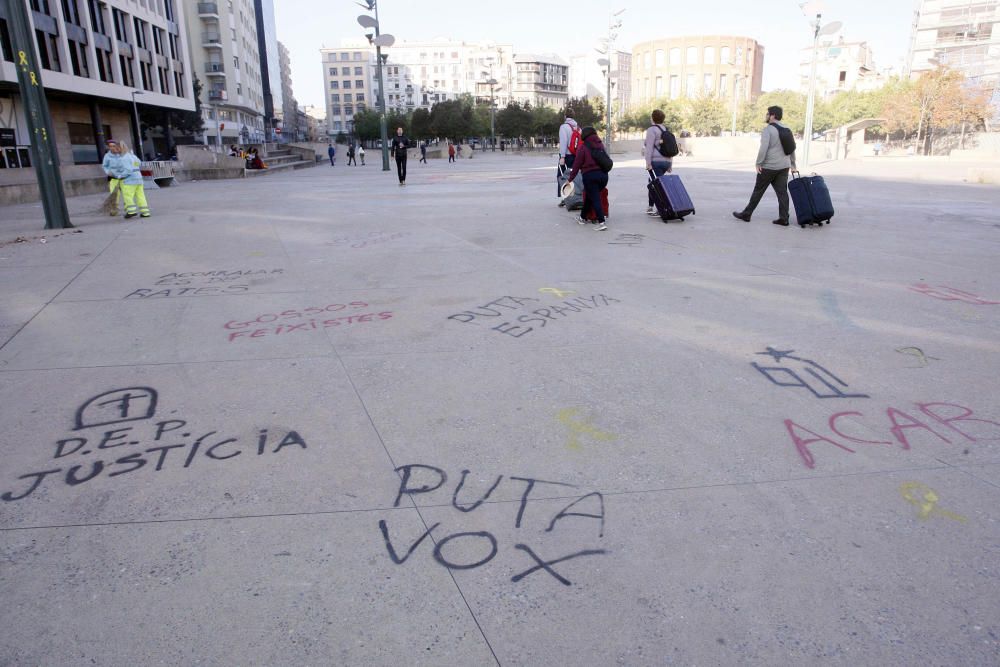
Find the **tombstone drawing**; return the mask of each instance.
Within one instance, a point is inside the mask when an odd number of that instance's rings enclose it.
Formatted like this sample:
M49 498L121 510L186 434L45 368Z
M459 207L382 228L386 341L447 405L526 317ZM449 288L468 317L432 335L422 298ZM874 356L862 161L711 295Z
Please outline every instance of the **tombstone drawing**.
M147 420L155 416L158 398L157 391L149 387L130 387L110 391L97 395L83 403L76 412L74 430L78 430L127 422Z

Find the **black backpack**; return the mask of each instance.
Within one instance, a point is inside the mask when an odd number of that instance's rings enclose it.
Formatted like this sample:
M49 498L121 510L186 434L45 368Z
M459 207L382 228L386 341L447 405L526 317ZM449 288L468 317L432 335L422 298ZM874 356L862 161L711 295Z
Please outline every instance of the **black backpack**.
M589 147L591 154L598 165L605 173L610 172L613 167L613 160L603 148L595 148Z
M792 131L785 127L776 123L772 126L777 129L784 154L789 156L796 152L796 143Z
M660 138L656 145L658 151L663 157L670 158L676 157L679 153L679 147L675 136L667 128L657 125L661 130Z

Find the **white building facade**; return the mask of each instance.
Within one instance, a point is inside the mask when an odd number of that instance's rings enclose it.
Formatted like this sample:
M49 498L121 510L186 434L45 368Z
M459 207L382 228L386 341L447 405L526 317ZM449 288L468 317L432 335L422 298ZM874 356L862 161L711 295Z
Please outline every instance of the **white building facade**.
M256 14L253 0L221 0L217 2L200 2L196 0L184 0L187 11L188 32L192 36L190 54L193 69L203 81L201 99L205 121L204 142L210 145L241 143L257 143L264 140L264 97L258 41Z
M815 92L822 98L828 98L841 92L856 90L862 91L875 89L885 82L879 75L875 67L872 50L867 42L846 42L843 37L830 37L822 40L815 49L816 67ZM801 48L799 60L799 90L806 94L808 90L814 48Z
M514 99L522 104L529 104L533 107L545 106L555 109L561 109L565 107L569 97L569 63L555 54L518 54L514 58L514 67L515 71L512 94Z

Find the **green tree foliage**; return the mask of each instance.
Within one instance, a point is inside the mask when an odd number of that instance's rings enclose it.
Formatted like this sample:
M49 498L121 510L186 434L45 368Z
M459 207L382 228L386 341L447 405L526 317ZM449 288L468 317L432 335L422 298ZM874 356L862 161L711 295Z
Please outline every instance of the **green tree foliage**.
M431 127L434 134L439 137L445 137L453 139L461 139L470 135L474 128L472 107L466 100L449 100L435 104L431 111Z
M362 141L371 141L380 138L380 129L379 114L373 110L367 109L355 114L353 124L354 128L354 132Z
M567 104L567 109L572 109L574 113L574 118L581 127L590 126L597 126L597 123L601 120L599 111L591 101L586 97L580 98L570 98ZM603 102L601 108L603 110Z
M662 98L635 109L623 117L620 122L620 129L628 131L643 131L651 125L651 115L653 110L658 109L664 112L665 116L664 126L676 133L684 129L683 114L685 108L677 101Z
M554 139L557 137L559 128L564 119L561 111L542 106L533 108L531 112L532 121L531 126L531 135L538 138L545 138Z
M431 122L431 115L429 111L423 108L418 108L413 112L410 123L410 131L413 138L418 139L425 139L433 137Z
M723 128L729 125L731 116L728 108L724 100L713 95L708 95L689 100L685 105L682 113L683 123L683 128L698 136L716 136L720 134Z
M498 134L512 138L530 135L532 131L533 120L531 106L523 106L517 102L512 102L505 108L496 113L496 128Z

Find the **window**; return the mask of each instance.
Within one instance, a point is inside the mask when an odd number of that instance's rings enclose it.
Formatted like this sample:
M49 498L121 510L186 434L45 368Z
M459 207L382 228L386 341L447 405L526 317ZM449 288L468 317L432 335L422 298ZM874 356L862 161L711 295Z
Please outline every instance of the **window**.
M354 109L352 105L350 104L345 104L344 109L344 115L352 116L354 113Z
M364 93L357 93L355 97L355 101L357 102L364 103L365 101L365 97Z
M703 74L703 92L707 95L714 94L713 85L713 78L712 74Z
M135 17L133 20L136 44L139 48L148 49L145 32L145 22Z
M670 49L669 61L674 65L678 66L682 64L681 55L681 51L679 47L674 48Z
M731 54L729 46L723 46L720 50L720 63L725 64L731 64Z
M237 56L233 56L233 61L234 67L237 71L240 68L239 59Z
M332 68L329 68L329 75L332 76L337 76L338 72L338 68L334 67L330 67Z
M363 73L363 68L361 67L355 67L354 70L354 75L357 76L361 76Z
M341 61L348 61L350 58L350 54L346 52L342 52L340 57Z
M70 60L73 73L76 76L89 78L90 76L87 51L86 46L70 39L68 43Z
M688 74L686 78L685 95L687 97L691 97L696 94L695 87L695 74Z
M86 123L68 123L69 136L74 164L99 164L98 150L92 124ZM110 125L103 125L103 129L105 140L112 138Z
M728 97L727 78L726 74L720 74L719 81L719 93L721 97Z
M840 88L844 88L846 84L846 78L847 72L845 71L840 71L839 74L839 86Z
M330 81L330 88L331 90L335 90L339 89L339 85L338 81Z
M356 80L355 83L355 87L358 88L364 88L364 81L362 80Z
M671 99L676 99L680 97L680 83L679 76L673 74L670 78L670 89L669 94Z
M650 52L646 52L643 56L643 65L645 69L650 69L651 65L651 57Z
M360 52L354 52L353 55L353 60L358 61L362 60L362 53Z
M342 87L345 89L350 89L352 86L352 82L348 80L345 80Z
M339 105L340 99L340 95L341 94L337 93L335 94L331 94L331 102L334 103L338 103Z
M715 64L715 47L705 47L703 51L703 64Z
M657 98L661 97L663 94L663 78L658 76L655 80L655 94Z
M687 64L696 64L698 61L698 47L692 46L687 48L687 56L686 60Z
M665 55L663 49L658 49L655 53L655 66L659 68L665 66Z

